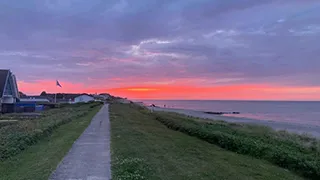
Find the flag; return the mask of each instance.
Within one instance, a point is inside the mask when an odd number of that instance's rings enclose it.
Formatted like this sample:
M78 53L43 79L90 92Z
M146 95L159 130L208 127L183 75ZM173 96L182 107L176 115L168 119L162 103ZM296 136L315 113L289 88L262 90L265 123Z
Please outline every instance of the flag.
M58 80L56 82L56 86L58 86L62 88L62 87Z

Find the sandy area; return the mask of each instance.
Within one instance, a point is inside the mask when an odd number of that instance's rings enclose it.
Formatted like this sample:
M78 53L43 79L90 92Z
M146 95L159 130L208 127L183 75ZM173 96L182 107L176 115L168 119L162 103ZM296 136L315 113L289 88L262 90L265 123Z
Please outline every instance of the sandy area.
M244 118L225 116L215 115L209 114L199 111L180 109L163 108L157 107L148 107L149 109L153 109L154 111L158 111L173 112L195 117L214 120L221 120L229 122L246 123L258 125L268 126L276 130L286 130L289 132L298 133L300 134L305 133L309 134L318 138L320 138L320 126L300 125L302 124L289 123L272 121Z

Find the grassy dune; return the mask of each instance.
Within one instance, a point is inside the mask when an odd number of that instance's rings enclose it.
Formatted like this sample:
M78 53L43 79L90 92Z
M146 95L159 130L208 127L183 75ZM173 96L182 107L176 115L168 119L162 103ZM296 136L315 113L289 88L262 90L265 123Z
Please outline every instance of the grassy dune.
M281 167L291 170L302 176L312 179L320 179L320 144L318 140L306 136L302 136L281 132L277 132L265 127L254 126L222 122L207 121L199 119L189 118L188 117L172 113L156 113L156 119L165 125L169 128L203 140L239 154L249 155L259 159L263 159Z
M143 179L158 180L169 180L173 179L178 180L191 180L195 179L199 180L204 179L212 180L229 179L261 179L266 180L283 179L304 179L291 172L265 161L248 156L242 155L226 150L195 137L176 131L169 129L157 120L155 114L150 114L147 110L132 105L112 104L110 108L111 118L111 140L112 175L114 180L120 179L125 180Z

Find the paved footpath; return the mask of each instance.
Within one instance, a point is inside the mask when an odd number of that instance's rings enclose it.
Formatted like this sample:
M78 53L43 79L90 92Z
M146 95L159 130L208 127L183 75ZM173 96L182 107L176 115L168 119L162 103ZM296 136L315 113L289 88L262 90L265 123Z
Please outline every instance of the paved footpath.
M111 180L110 159L110 134L109 109L108 105L104 105L102 108L93 119L91 123L81 136L77 140L73 145L71 149L58 166L55 172L51 175L50 180Z

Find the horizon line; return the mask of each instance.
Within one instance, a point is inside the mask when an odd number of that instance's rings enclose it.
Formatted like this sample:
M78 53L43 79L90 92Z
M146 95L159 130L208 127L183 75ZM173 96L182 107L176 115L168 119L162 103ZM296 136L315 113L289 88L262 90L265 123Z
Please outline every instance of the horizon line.
M320 100L251 100L249 99L245 100L241 100L233 99L235 100L225 99L133 99L127 98L130 100L137 100L141 101L146 100L151 101L149 100L154 101L261 101L278 102L280 101L285 102L320 102Z

